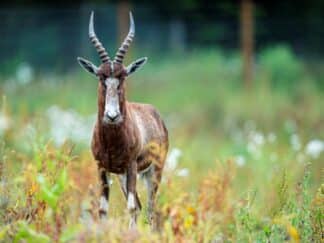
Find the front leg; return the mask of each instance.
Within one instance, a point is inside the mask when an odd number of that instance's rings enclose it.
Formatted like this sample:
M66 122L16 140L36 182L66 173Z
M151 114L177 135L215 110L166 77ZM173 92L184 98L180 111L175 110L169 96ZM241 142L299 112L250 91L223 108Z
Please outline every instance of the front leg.
M122 174L117 176L118 178L121 189L126 200L128 199L127 196L127 188L126 183L127 179L126 175ZM138 194L137 192L135 196L136 202L135 200L136 206L140 211L142 208L142 206L138 196Z
M108 212L109 204L109 200L110 174L104 168L100 168L99 166L99 175L101 183L101 192L99 210L99 214L100 218L107 216Z
M135 202L136 189L137 169L137 165L136 161L131 161L127 169L127 208L129 211L131 215L130 224L129 223L130 228L136 226L137 214L139 210L138 206Z

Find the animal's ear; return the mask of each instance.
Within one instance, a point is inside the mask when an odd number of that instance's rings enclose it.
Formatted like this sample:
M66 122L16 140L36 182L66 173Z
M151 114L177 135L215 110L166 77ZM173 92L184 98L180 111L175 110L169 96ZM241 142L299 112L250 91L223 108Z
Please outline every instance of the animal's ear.
M146 63L147 59L147 57L142 57L144 58L140 58L128 65L126 69L127 70L127 74L128 76L136 71Z
M94 64L87 60L83 58L79 57L77 59L78 61L81 66L82 67L87 71L95 75L97 75L98 71L98 66L97 68Z

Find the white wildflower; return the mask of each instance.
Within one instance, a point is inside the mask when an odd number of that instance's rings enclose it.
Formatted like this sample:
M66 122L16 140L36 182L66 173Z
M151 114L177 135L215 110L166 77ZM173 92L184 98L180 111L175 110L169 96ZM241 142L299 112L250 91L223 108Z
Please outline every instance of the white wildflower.
M317 139L309 141L307 145L306 146L305 153L314 159L315 159L319 158L320 154L324 151L324 141L323 141Z
M235 160L234 160L238 167L242 167L246 164L246 160L244 156L240 155L236 156Z
M172 148L172 149L169 153L167 157L166 162L165 169L168 170L175 170L178 164L179 158L181 157L182 153L182 151L180 149L176 148Z
M181 177L185 177L189 176L189 169L187 168L181 168L183 169L179 169L176 174L177 176Z
M265 141L264 136L262 133L255 131L251 131L253 132L249 132L248 137L249 142L248 140L248 142L253 144L258 147L264 144Z
M261 156L262 150L262 146L264 143L264 138L262 134L256 133L251 133L249 136L249 140L247 145L247 149L250 154L251 154L256 158L260 158Z
M259 158L261 157L262 149L262 145L264 144L265 140L264 136L262 133L255 131L251 131L248 135L247 149L249 153L253 155L255 158Z
M253 132L253 136L252 138L255 144L260 146L264 144L264 137L262 133L255 132L254 134Z
M4 113L0 112L0 135L2 135L10 128L11 124L10 118Z
M247 148L248 152L254 156L256 158L260 158L261 154L261 150L260 149L255 143L251 142L249 142L247 146Z
M63 144L66 139L70 139L75 142L89 143L91 136L91 131L93 127L95 116L91 116L84 118L74 111L72 110L67 111L63 110L56 106L51 106L47 111L47 116L49 120L50 124L50 134L56 144L59 145Z
M20 64L16 71L16 79L19 84L27 84L31 82L33 78L34 74L32 67L26 63L21 63L23 64Z

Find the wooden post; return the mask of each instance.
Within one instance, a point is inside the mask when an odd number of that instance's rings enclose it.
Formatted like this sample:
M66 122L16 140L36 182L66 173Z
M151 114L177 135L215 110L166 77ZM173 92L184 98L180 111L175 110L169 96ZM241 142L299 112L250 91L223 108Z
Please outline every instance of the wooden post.
M240 18L241 26L241 44L243 63L243 78L245 86L248 90L252 85L253 76L254 56L254 47L253 14L253 0L241 0L241 13Z

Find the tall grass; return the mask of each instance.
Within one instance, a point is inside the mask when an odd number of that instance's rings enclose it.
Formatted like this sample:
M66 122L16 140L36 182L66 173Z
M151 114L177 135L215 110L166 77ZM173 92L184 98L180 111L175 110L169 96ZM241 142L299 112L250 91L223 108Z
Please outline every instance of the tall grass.
M185 56L153 61L128 80L128 96L130 100L153 104L160 110L169 128L171 140L171 150L181 151L178 158L168 158L173 165L166 168L159 192L158 209L160 232L150 232L144 212L140 217L137 231L127 229L128 214L125 209L125 203L116 179L113 180L109 220L101 221L98 217L98 183L96 166L89 151L89 144L76 140L63 133L68 138L66 142L57 144L54 140L48 116L49 108L53 106L65 112L73 120L77 111L80 122L83 116L94 119L91 115L96 112L96 78L80 71L61 76L38 76L28 86L5 82L1 87L4 96L0 120L1 135L0 160L0 241L51 242L105 241L166 242L312 242L320 242L322 236L323 194L322 176L323 146L323 91L318 81L321 77L315 74L286 47L278 47L263 51L256 60L254 87L250 90L244 90L241 79L241 64L239 56L218 51L197 51ZM146 200L143 184L139 183L139 190L142 201ZM64 122L63 117L57 117L57 123Z

